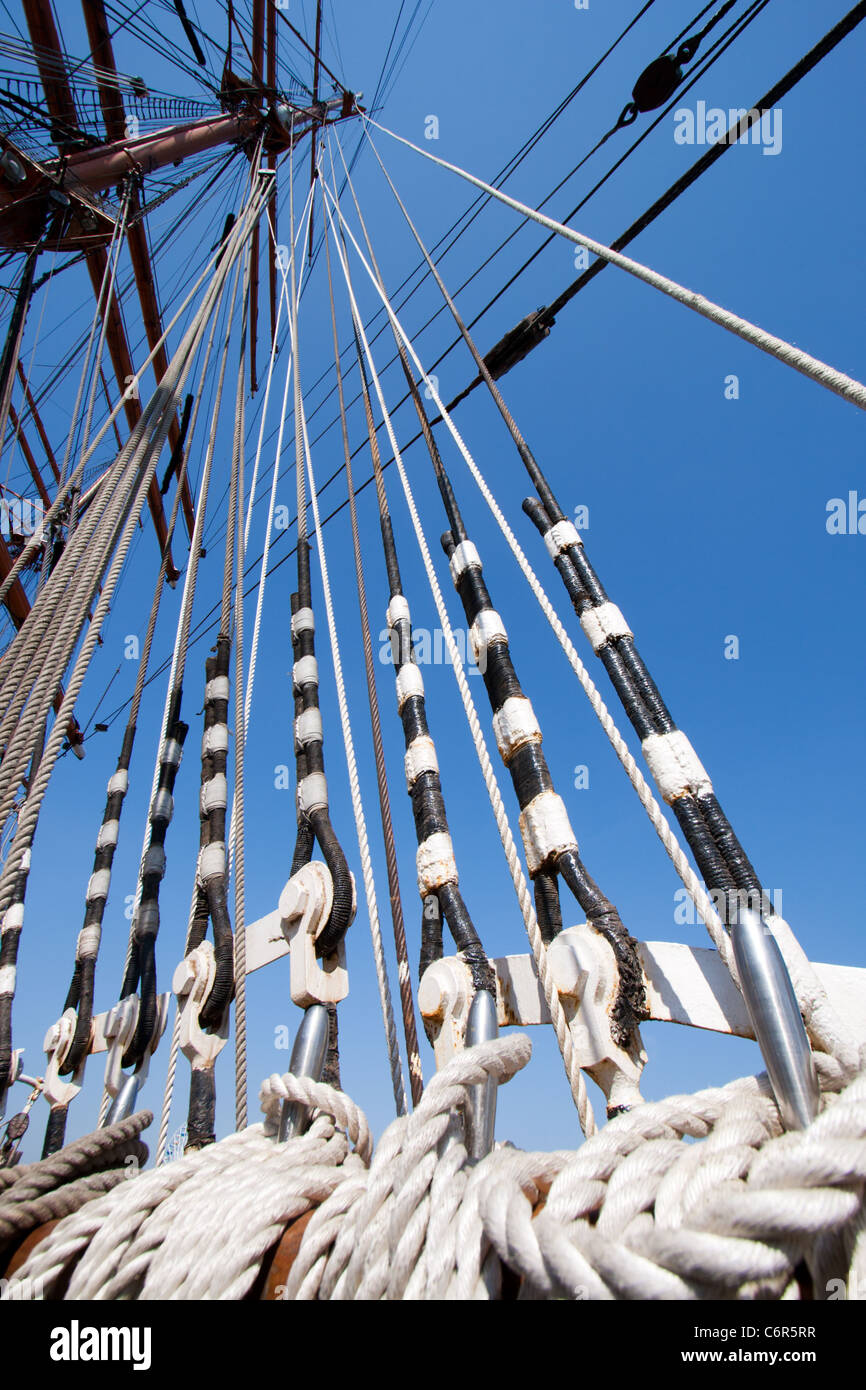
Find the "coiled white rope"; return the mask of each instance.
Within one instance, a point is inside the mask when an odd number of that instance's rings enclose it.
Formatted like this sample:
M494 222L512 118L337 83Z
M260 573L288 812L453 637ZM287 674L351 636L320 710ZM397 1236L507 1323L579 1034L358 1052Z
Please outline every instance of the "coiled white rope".
M804 1263L818 1301L847 1283L848 1298L863 1297L866 1170L866 1070L846 1085L842 1069L826 1058L821 1061L822 1112L804 1131L784 1133L766 1076L746 1077L721 1087L647 1104L617 1118L575 1152L532 1153L501 1146L473 1165L463 1145L462 1120L470 1089L492 1077L502 1086L530 1060L530 1040L518 1033L461 1052L431 1080L416 1111L391 1123L373 1152L364 1114L341 1091L289 1075L269 1078L259 1093L266 1122L120 1185L59 1222L16 1273L42 1283L46 1296L73 1299L233 1299L248 1295L288 1224L314 1206L280 1299L487 1299L500 1297L505 1268L522 1278L520 1298L631 1299L798 1298L798 1270ZM313 1122L305 1137L274 1143L279 1107L284 1100L300 1101L312 1110Z
M263 1258L279 1238L288 1223L320 1201L368 1161L372 1145L366 1119L350 1099L331 1087L288 1075L271 1077L261 1088L260 1098L266 1121L119 1185L116 1201L109 1205L99 1198L79 1210L33 1253L46 1296L52 1298L63 1278L73 1271L65 1297L72 1299L238 1299L248 1293L259 1274ZM276 1143L278 1109L285 1098L315 1106L318 1113L306 1135Z

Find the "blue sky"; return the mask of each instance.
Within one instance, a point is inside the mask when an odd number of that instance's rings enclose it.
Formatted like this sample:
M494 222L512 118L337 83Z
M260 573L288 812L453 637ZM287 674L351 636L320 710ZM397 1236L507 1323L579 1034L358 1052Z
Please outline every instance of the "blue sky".
M503 393L566 510L588 506L587 549L612 598L623 610L675 718L690 736L753 863L812 958L862 965L863 648L859 638L866 538L827 534L827 502L862 490L862 423L853 407L611 267L563 311L549 339L503 380ZM862 380L863 194L859 178L859 97L866 33L859 29L782 103L782 149L771 157L755 146L736 147L632 245L629 253ZM428 115L439 117L438 155L490 179L617 35L639 6L547 0L544 5L436 0L379 119L421 144ZM678 879L456 450L444 434L439 442L494 599L508 626L515 665L539 718L554 782L566 801L586 864L638 939L709 944L702 928L674 921ZM122 718L88 740L86 760L62 759L39 824L21 950L15 1029L29 1071L40 1071L42 1034L62 1009L104 795L122 732ZM269 579L247 760L247 920L273 910L288 873L294 834L294 794L274 787L274 767L292 761L288 602L295 566L286 562ZM423 672L464 896L490 955L525 951L525 936L450 668L431 664ZM638 74L694 16L691 3L655 4L508 182L508 190L527 203L538 202L617 119ZM849 7L774 0L683 101L684 106L750 107ZM627 722L579 629L538 535L519 509L530 484L492 402L479 391L456 414L459 427L624 731ZM211 636L190 649L183 711L191 725L169 841L157 964L164 989L181 954L198 841L198 751L205 657ZM347 939L351 993L340 1009L343 1083L379 1132L394 1114L364 906ZM389 961L393 961L347 512L324 528ZM125 947L124 896L134 891L165 677L146 690L97 978L97 1007L115 1002ZM580 1136L552 1033L537 1028L531 1066L501 1093L497 1135L526 1147L573 1147ZM677 142L671 113L573 223L599 240L612 240L701 153ZM755 1045L655 1023L645 1028L647 1099L722 1082L759 1066ZM145 631L157 548L148 522L138 540L78 707L84 723L120 666L98 719L130 696L136 668L122 657L125 636ZM343 461L334 415L333 380L330 331L323 258L311 273L301 309L302 367L317 478L326 479ZM376 143L428 245L438 240L475 191L382 135ZM325 59L350 87L372 93L398 6L332 3L339 53L326 29ZM415 839L402 770L402 740L389 665L376 663L411 962L416 971L420 912L414 874ZM273 1044L280 1025L298 1026L282 963L249 980L250 1118L259 1079L289 1062ZM484 351L524 314L555 297L575 275L573 245L558 240L540 256L475 330ZM219 196L199 207L156 260L163 309L216 238L244 171L237 161ZM398 285L418 256L369 150L358 161L356 183L389 288ZM316 564L314 568L326 759L335 825L357 875L358 857ZM90 320L90 285L78 266L51 286L33 363L37 382ZM456 288L517 223L510 210L489 206L441 263L445 282ZM437 621L393 468L386 473L404 582L416 626L433 630ZM427 457L417 444L405 455L453 622L461 616L437 540L445 522ZM219 506L227 476L233 412L224 412L197 616L218 600L221 553ZM358 498L375 651L388 597L372 488ZM539 243L542 232L529 224L459 298L471 319ZM194 94L189 79L121 33L114 40L118 65L171 92ZM612 136L548 209L563 217L649 121ZM95 1058L70 1120L70 1135L95 1120L103 1067ZM53 439L62 438L77 386L70 372L44 411ZM437 371L446 400L474 373L462 346ZM400 314L414 334L440 304L429 280ZM170 652L181 587L165 596L153 667ZM221 1133L234 1122L230 1049L217 1068ZM455 337L443 314L417 340L426 365ZM287 423L278 500L294 511L293 430ZM225 20L219 5L196 0L201 25L222 42ZM152 241L191 197L183 192L152 215ZM69 52L84 53L77 13L62 7ZM158 1110L165 1064L159 1053L143 1100ZM265 436L276 426L286 354L281 350ZM365 315L379 305L356 262L353 281ZM181 1063L171 1129L185 1118L187 1071ZM251 559L262 550L265 502L253 513ZM323 512L345 500L342 474L322 495ZM155 1L141 10L173 36L172 17ZM311 33L312 5L292 0L293 21ZM396 412L398 439L415 434L411 406ZM479 676L470 681L487 730L490 716ZM403 394L393 366L382 378L389 401ZM250 407L247 458L255 451L259 415ZM349 416L353 447L364 437L358 405ZM372 348L377 365L393 355L385 333ZM348 307L339 295L340 340L347 343ZM739 637L739 660L724 659L727 636ZM25 361L33 342L41 304L30 315ZM725 378L738 376L739 399L725 399ZM576 766L590 769L587 789L573 787ZM505 802L516 825L516 801L503 773ZM274 562L288 549L284 532L274 537ZM365 452L354 461L358 480L370 472ZM192 468L198 476L204 430L200 427ZM432 1074L432 1051L422 1042L425 1076ZM42 1142L40 1115L26 1152ZM563 893L565 920L581 916ZM136 340L133 295L125 313Z

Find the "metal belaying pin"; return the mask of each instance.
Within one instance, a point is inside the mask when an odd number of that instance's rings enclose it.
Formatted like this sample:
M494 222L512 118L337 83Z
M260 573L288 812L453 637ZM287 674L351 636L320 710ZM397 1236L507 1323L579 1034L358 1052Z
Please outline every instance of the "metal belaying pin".
M129 1117L134 1111L142 1079L137 1070L125 1075L121 1084L106 1115L105 1126L111 1125Z
M467 1100L465 1127L465 1138L467 1153L472 1160L479 1160L488 1154L493 1146L496 1114L497 1082L491 1077L484 1082L472 1087ZM496 1039L498 1035L496 1000L487 989L477 989L469 1009L465 1035L465 1047L469 1047Z
M306 1009L295 1040L291 1055L289 1069L293 1075L307 1077L315 1081L320 1080L326 1058L329 1035L329 1017L327 1008L323 1004L313 1003ZM309 1112L307 1106L300 1102L284 1101L281 1110L277 1140L282 1141L300 1134L306 1126L304 1122Z
M760 914L738 907L733 916L730 932L734 956L744 999L767 1070L768 1075L786 1130L805 1129L818 1113L820 1094L816 1071L807 1035L787 968L775 939Z

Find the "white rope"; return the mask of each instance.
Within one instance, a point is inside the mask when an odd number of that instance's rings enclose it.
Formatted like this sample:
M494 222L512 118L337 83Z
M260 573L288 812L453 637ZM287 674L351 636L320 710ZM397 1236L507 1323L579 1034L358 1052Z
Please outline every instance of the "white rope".
M353 290L348 265L324 204L325 211L346 283L355 322L368 364L399 475L456 680L524 922L582 1129L587 1136L595 1132L596 1124L583 1076L576 1059L567 1019L548 964L546 951L489 754L430 554L426 538L387 408ZM338 203L334 202L335 209L344 227Z
M235 740L234 781L231 817L232 832L235 838L233 962L235 1017L234 1022L235 1092L236 1130L245 1129L247 1122L246 968L244 762L246 735L244 674L244 586L245 555L244 506L244 454L246 382L245 374L253 243L247 245L243 297L244 309L239 351L239 367L236 398L236 423L232 478L235 494L235 507L231 506L226 555L228 584L223 597L231 603L231 567L235 567L234 588L234 698ZM261 157L261 143L253 166L257 171ZM235 512L237 520L235 537Z
M109 1205L99 1198L84 1206L33 1253L46 1296L55 1295L62 1278L72 1276L64 1296L73 1299L243 1299L258 1276L262 1261L290 1222L327 1197L337 1185L363 1170L373 1148L365 1116L348 1097L331 1087L288 1075L270 1077L259 1094L266 1121L119 1185L116 1201ZM314 1106L314 1119L306 1135L281 1143L276 1141L278 1112L284 1098Z
M248 732L254 687L270 552L281 453L293 359L290 346L287 364L276 448L273 467L265 535L261 560L252 640L245 692L243 729L245 740ZM245 550L248 540L256 482L260 463L264 426L275 356L276 336L275 332L261 421L246 523L244 544ZM235 808L233 804L231 813L228 842L228 874L231 874L235 849ZM281 268L283 284L278 307L277 330L284 300L289 307L289 294L286 268ZM312 209L312 188L305 213L308 227ZM299 294L303 281L304 263L299 280ZM302 233L300 226L296 242Z
M425 372L412 343L398 319L350 228L342 221L348 235L389 316L396 333L405 346L524 575L529 586L567 658L649 818L735 983L740 987L729 938L709 895L694 871L604 701L574 647L556 611L512 531L484 477L440 397L436 381ZM845 1060L849 1068L857 1068L859 1055L852 1036L837 1015L788 924L775 916L771 925L788 969L813 1042L829 1054Z
M447 1278L456 1262L478 1253L466 1242L457 1242L458 1214L471 1171L463 1141L461 1116L471 1087L492 1077L502 1086L530 1060L531 1046L526 1035L518 1034L462 1051L431 1079L414 1113L391 1124L379 1142L371 1166L318 1209L309 1224L288 1279L285 1296L292 1299L379 1299L443 1297L443 1273ZM477 1274L468 1297L479 1297Z
M611 248L560 223L452 164L398 135L361 113L363 120L442 167L451 171L520 214L622 269L747 341L862 409L866 409L866 386L782 339L766 331L699 294Z
M304 408L300 392L296 357L296 404L310 490L322 582L345 753L368 912L374 959L397 1114L405 1114L407 1109L406 1092L386 965L363 803L361 795L338 639L330 588L326 555L317 498L317 493ZM293 349L297 340L297 300L292 306L290 323Z
M266 1121L161 1168L141 1174L61 1220L31 1253L16 1277L41 1281L45 1296L72 1299L232 1299L247 1296L260 1275L262 1262L295 1218L315 1207L278 1299L488 1299L500 1296L504 1268L523 1278L521 1298L614 1299L798 1298L797 1269L805 1263L817 1301L846 1283L848 1298L861 1298L862 1238L866 1223L866 1071L845 1086L841 1067L822 1059L822 1112L804 1131L785 1133L765 1075L647 1104L617 1118L575 1152L532 1153L501 1146L474 1165L466 1154L461 1127L470 1089L492 1078L501 1086L529 1062L529 1038L518 1033L461 1052L432 1079L415 1111L390 1123L371 1157L370 1131L362 1112L341 1091L290 1075L269 1077L259 1094ZM302 1102L314 1115L306 1136L274 1143L280 1105L286 1100Z
M810 1268L816 1299L826 1296L828 1280L849 1275L848 1233L862 1222L866 1143L866 1074L861 1074L838 1098L825 1094L823 1113L804 1131L784 1134L764 1077L747 1079L723 1088L653 1103L620 1118L565 1164L551 1186L544 1211L535 1216L512 1181L489 1184L479 1200L484 1226L501 1255L507 1248L510 1262L541 1297L694 1298L791 1296L794 1271L802 1258ZM704 1142L683 1144L684 1137Z
M262 409L248 506L245 525L244 546L248 546L250 529L263 444L264 429L266 420L277 349L280 323L284 300L288 307L287 268L280 266L283 282L282 290L278 300L277 311ZM301 220L309 217L308 208L311 209L314 187L311 186ZM303 280L305 261L302 265L300 281ZM299 228L295 242L301 233ZM270 224L270 212L268 208L268 219Z
M75 481L81 477L86 466L123 408L127 396L124 391L100 428L86 452L82 456L70 478L58 488L51 506L43 518L43 528L47 528L60 511ZM165 345L170 334L225 251L225 245L221 245L215 251L208 263L136 373L134 384L138 384L146 370L160 350ZM38 531L27 543L15 560L12 568L0 584L0 602L2 602L15 580L41 544ZM239 235L243 228L243 220L239 219L232 232L232 236ZM102 486L106 474L93 485L94 489ZM129 449L133 436L131 436L121 453Z
M290 1274L285 1296L297 1299L480 1299L500 1295L502 1265L524 1277L522 1297L593 1299L796 1297L795 1270L804 1259L812 1276L815 1298L825 1297L831 1278L849 1279L856 1298L854 1244L863 1227L866 1165L866 1072L837 1097L842 1073L831 1068L824 1075L823 1112L806 1131L785 1134L765 1076L746 1078L721 1088L647 1104L613 1121L575 1153L527 1153L498 1147L474 1167L468 1163L455 1113L476 1077L495 1075L500 1084L529 1058L528 1040L519 1034L465 1052L434 1078L414 1115L392 1124L380 1140L370 1168L343 1185L312 1215ZM534 1210L545 1192L544 1210Z
M178 676L184 669L193 601L196 589L202 541L224 384L240 271L239 263L235 272L221 354L220 366L211 414L211 426L200 483L189 556L176 629L151 790L151 802L159 779L159 760L167 730L171 694ZM180 1012L175 1008L161 1113L156 1162L158 1166L165 1160L166 1149L179 1046ZM100 1108L99 1125L104 1124L112 1098L104 1091ZM142 859L150 842L150 819L148 815L143 840ZM125 970L132 948L134 928L130 927ZM188 922L187 937L192 922L196 893L195 887ZM134 905L134 913L140 900L141 882L139 877ZM199 398L192 423L193 430L198 412Z

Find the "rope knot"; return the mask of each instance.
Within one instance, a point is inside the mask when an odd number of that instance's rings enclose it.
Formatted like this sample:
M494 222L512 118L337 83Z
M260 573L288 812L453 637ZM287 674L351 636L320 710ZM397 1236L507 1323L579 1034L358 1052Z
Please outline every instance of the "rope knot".
M365 1165L369 1164L373 1148L372 1136L364 1113L345 1093L330 1085L288 1073L281 1075L274 1073L262 1083L259 1096L261 1108L265 1116L264 1133L270 1137L276 1135L280 1108L285 1101L300 1102L312 1112L330 1117L338 1129L345 1131L354 1149Z

